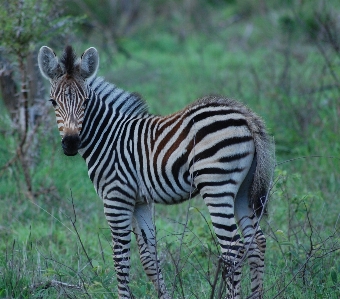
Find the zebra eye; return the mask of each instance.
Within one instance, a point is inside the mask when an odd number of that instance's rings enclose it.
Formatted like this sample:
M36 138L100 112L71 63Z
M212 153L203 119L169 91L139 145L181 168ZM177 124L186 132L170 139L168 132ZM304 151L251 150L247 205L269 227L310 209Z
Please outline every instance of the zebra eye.
M50 99L51 104L52 102L53 107L56 107L57 106L57 102L53 99Z

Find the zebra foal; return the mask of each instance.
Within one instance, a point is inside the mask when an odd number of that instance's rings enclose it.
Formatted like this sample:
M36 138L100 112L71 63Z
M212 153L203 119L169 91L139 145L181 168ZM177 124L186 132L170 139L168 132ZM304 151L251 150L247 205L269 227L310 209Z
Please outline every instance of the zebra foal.
M66 47L60 61L50 47L43 46L38 53L38 61L41 72L51 83L50 95L62 141L62 147L65 154L71 156L79 153L84 159L88 167L88 173L97 193L104 203L104 212L110 228L113 242L113 257L118 283L119 298L133 298L129 286L131 227L136 237L142 265L157 290L159 298L170 299L157 259L155 233L149 203L173 204L182 202L197 194L201 195L209 210L214 230L221 248L222 257L228 271L225 276L228 289L227 298L240 298L241 267L244 259L248 259L251 271L252 298L261 298L263 293L264 254L267 241L258 225L258 216L262 213L273 167L272 144L261 119L241 103L221 97L210 96L200 99L179 112L168 116L155 116L148 113L145 102L136 94L127 92L95 76L99 63L98 52L94 47L87 49L79 59L70 45ZM237 224L242 234L242 239L237 231Z

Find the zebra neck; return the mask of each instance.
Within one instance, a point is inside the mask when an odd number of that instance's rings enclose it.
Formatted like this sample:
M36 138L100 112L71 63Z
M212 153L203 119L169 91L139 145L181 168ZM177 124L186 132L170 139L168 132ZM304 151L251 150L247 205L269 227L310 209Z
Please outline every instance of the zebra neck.
M115 144L118 134L119 129L124 122L133 119L143 118L149 116L145 102L136 94L125 91L99 77L94 79L88 83L88 90L89 98L84 118L82 131L80 135L81 141L79 152L83 157L88 165L90 178L90 169L95 167L96 163L107 154L107 150L110 149L110 153L115 148Z
M95 95L91 97L93 101L99 101L105 106L109 107L116 113L118 113L133 117L140 117L148 115L147 106L144 100L136 93L132 92L132 93L124 90L111 83L107 82L101 77L97 77L88 83L88 87L90 92Z

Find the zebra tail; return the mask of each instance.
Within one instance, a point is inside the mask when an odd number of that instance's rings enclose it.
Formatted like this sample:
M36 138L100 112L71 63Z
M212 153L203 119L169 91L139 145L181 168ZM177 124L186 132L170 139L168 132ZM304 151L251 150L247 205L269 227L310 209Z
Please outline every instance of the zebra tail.
M264 123L257 115L253 115L253 118L249 126L252 132L254 140L255 145L255 149L256 169L254 175L252 184L250 188L250 204L254 211L257 217L261 217L262 215L267 214L267 205L269 193L270 186L272 181L275 164L275 159L274 142L272 137L267 134Z

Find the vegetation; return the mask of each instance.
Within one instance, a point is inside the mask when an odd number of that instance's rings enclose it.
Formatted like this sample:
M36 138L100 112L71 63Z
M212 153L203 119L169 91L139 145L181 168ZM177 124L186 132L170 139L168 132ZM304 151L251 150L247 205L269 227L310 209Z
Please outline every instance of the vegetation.
M42 0L16 1L29 7L43 3L38 15L24 10L22 15L35 30L23 41L14 38L15 14L10 25L0 27L1 64L9 60L13 69L12 78L18 88L29 79L22 78L17 54L28 55L46 43L60 54L66 43L72 43L80 55L88 46L96 46L100 55L100 74L121 87L142 94L153 113L164 115L175 111L203 95L217 93L241 100L264 118L275 140L277 164L269 205L269 215L262 220L262 226L267 238L265 298L340 298L340 292L340 189L339 121L340 115L340 57L339 20L340 4L336 1L281 1L194 0L178 1L109 1L73 0L65 11L52 9ZM5 101L0 101L0 268L0 298L117 298L109 230L104 217L102 204L95 193L81 157L67 157L63 155L52 109L41 110L39 122L27 129L28 142L18 154L22 134ZM218 248L211 232L210 219L201 199L195 198L181 205L156 207L155 214L158 242L158 253L168 287L174 298L220 298L219 293L223 287L218 270ZM137 249L133 242L132 255L131 286L136 298L157 298L153 287L144 274L138 258ZM68 30L51 30L58 22L43 22L44 16L61 20ZM244 266L243 296L250 294L248 272ZM0 0L1 7L7 7L11 1ZM30 157L24 160L19 158L26 154ZM24 55L23 65L28 63Z

